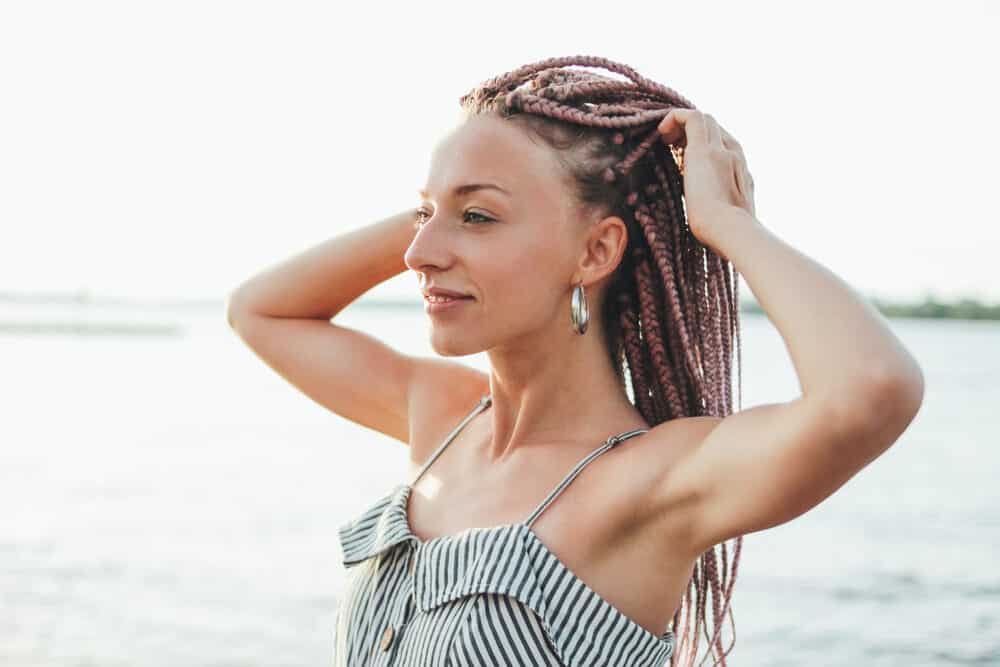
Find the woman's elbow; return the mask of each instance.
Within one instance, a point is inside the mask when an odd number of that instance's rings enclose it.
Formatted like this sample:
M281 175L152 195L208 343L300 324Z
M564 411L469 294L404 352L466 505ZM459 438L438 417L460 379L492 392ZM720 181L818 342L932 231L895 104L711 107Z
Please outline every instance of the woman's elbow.
M893 425L901 434L914 419L922 405L925 385L922 369L915 362L904 368L884 368L874 372L862 393L865 397L866 409L862 411L870 427L873 425L882 430Z

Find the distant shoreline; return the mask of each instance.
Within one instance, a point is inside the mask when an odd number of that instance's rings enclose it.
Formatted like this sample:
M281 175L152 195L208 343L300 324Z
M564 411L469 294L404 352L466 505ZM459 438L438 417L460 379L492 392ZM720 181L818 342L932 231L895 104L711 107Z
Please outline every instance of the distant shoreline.
M893 301L870 297L866 297L878 311L887 318L911 318L967 320L1000 320L1000 303L988 304L975 299L965 298L955 301L939 301L932 297L925 297L921 302L907 301ZM751 312L763 314L763 310L755 300L749 298L745 304L741 296L741 305L740 312Z
M201 299L144 299L107 297L86 292L21 293L0 291L0 305L69 306L181 310L186 311L201 311L216 310L222 315L225 305L225 298ZM886 318L917 318L975 320L1000 320L1000 302L988 303L972 298L944 301L932 296L926 296L920 301L897 301L865 296ZM363 296L348 307L399 308L422 308L422 302L415 298L398 299L388 298L367 298ZM744 288L740 295L740 313L764 314L759 304Z

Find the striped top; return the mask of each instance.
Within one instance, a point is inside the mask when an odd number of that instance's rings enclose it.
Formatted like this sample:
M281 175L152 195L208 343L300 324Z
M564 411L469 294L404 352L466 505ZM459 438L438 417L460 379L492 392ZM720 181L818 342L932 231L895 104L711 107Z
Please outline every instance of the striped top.
M415 483L473 417L492 403L487 394L445 439L410 484L398 485L357 518L338 528L346 575L335 618L334 667L390 665L430 667L518 665L576 667L603 665L638 667L662 667L672 655L675 640L671 630L658 637L625 615L583 582L540 540L530 526L590 461L624 440L649 431L641 428L613 436L582 460L523 522L484 528L470 528L453 535L422 540L410 530L406 507Z

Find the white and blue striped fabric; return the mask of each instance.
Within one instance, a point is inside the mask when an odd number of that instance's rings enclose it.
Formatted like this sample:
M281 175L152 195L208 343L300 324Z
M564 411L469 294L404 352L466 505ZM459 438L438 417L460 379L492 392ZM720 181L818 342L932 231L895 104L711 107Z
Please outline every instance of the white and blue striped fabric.
M465 530L457 534L422 541L410 531L405 508L415 483L467 423L492 402L488 394L445 440L410 484L400 484L356 519L338 528L346 576L337 609L333 665L337 667L362 667L392 665L428 667L517 666L587 667L600 666L660 667L668 663L675 645L672 631L656 636L618 610L572 573L540 540L530 525L590 461L627 438L647 432L644 428L613 436L579 463L523 523Z

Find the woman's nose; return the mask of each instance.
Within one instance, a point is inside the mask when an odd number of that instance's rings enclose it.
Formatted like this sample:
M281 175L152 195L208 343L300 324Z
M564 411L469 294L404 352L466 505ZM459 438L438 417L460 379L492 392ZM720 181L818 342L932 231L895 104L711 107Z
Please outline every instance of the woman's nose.
M424 215L420 218L422 221L416 233L404 254L404 262L408 268L414 271L423 271L427 266L442 267L447 263L449 254L447 246L439 232L440 222Z

